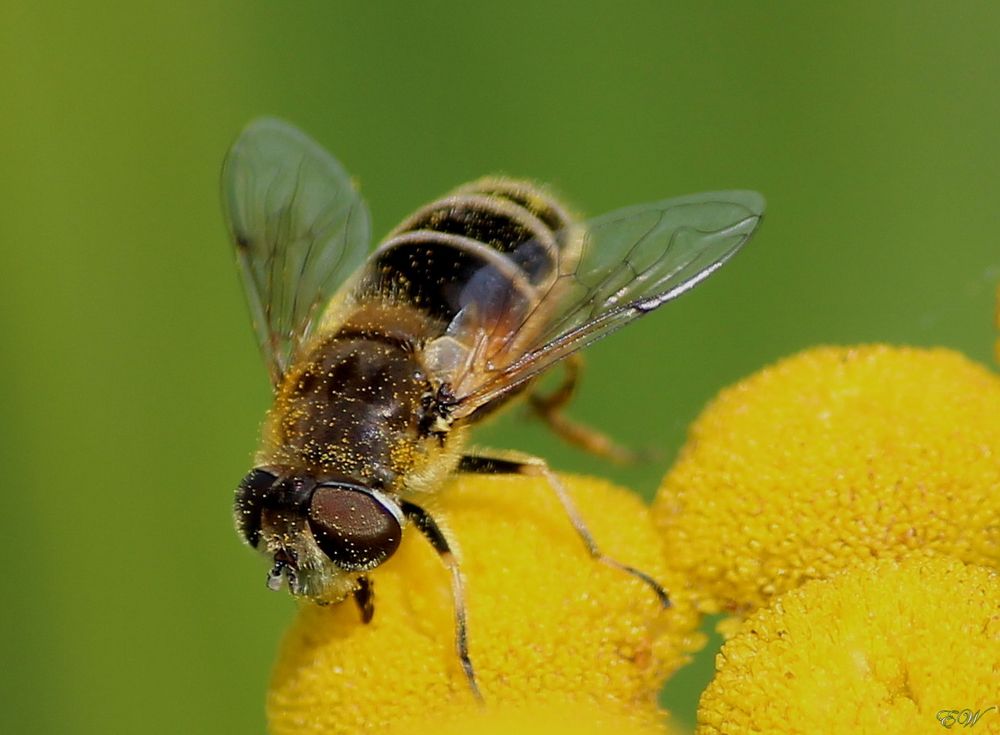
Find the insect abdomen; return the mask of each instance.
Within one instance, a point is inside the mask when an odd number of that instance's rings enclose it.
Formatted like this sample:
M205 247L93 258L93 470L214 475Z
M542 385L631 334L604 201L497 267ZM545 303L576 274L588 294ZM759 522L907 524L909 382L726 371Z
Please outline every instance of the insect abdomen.
M483 315L499 312L516 313L531 307L556 275L557 263L567 261L559 252L566 247L565 229L571 222L563 207L551 197L527 182L507 179L487 178L462 187L451 195L427 205L405 220L370 258L356 293L363 299L371 295L417 306L427 315L445 324L450 323L462 308L472 305Z

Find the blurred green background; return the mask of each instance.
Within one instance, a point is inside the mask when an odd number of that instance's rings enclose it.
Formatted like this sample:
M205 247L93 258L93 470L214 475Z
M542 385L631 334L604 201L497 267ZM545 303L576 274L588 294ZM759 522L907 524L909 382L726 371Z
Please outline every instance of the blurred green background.
M483 173L501 171L549 181L588 214L684 192L727 187L757 188L768 196L767 222L746 251L698 291L593 348L574 414L633 446L659 447L663 457L642 467L614 468L565 447L514 411L482 432L483 443L543 453L560 469L603 473L651 495L697 411L720 387L779 357L816 343L892 342L956 347L984 363L991 358L993 290L1000 277L1000 43L1000 6L992 3L538 3L124 2L51 5L0 3L0 237L4 275L0 296L5 591L3 595L0 731L8 733L261 733L266 679L277 640L293 609L289 597L264 590L264 563L237 541L230 524L231 494L248 465L270 390L248 321L218 205L218 171L225 149L247 120L264 112L289 118L329 147L360 180L380 234L422 202ZM668 699L688 723L711 666L711 652L669 685Z

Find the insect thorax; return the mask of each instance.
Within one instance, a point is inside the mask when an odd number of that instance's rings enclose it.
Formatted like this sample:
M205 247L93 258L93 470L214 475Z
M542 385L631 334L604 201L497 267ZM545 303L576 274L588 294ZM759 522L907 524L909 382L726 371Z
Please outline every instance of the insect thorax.
M287 376L270 415L267 430L275 464L308 470L318 477L330 472L350 477L371 487L391 489L420 463L421 446L427 441L421 421L427 396L431 388L412 350L405 344L384 336L359 336L343 332L333 335L318 345Z

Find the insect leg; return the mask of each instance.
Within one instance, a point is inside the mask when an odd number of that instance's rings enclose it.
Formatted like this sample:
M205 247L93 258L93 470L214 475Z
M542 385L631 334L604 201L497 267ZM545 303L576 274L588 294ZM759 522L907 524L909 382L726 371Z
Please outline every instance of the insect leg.
M574 394L582 368L582 358L575 353L564 361L565 376L562 383L549 394L533 392L527 395L528 405L560 438L592 454L622 464L628 464L641 459L642 455L616 442L605 434L569 418L562 411Z
M369 578L365 576L358 577L358 585L353 592L353 596L361 614L362 623L366 624L370 622L374 613L374 593L373 584Z
M451 583L454 601L456 632L456 651L473 694L478 701L483 702L476 680L472 663L469 655L463 582L458 562L450 548L446 538L435 521L426 510L410 502L404 501L400 505L405 516L410 519L427 539L440 556L442 561L451 573Z
M471 455L465 455L460 460L457 471L466 473L489 474L514 474L543 477L555 493L574 528L593 558L600 562L634 576L650 587L657 596L663 607L670 607L670 601L666 590L648 574L605 555L599 548L566 488L542 458L528 457L517 460Z

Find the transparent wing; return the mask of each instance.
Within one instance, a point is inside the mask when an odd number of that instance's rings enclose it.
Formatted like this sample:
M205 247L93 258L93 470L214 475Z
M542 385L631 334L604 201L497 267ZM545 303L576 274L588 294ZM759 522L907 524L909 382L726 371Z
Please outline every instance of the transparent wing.
M556 276L537 296L532 306L512 320L519 293L498 294L497 279L492 279L493 289L480 300L490 306L477 308L475 352L465 373L454 377L455 416L467 415L505 394L567 356L689 290L717 270L751 237L762 219L765 201L759 193L748 191L727 191L692 195L618 210L561 233ZM528 252L539 245L528 241L518 248Z
M257 338L275 384L279 382L300 345L309 337L326 301L361 264L370 246L370 219L367 207L340 163L307 135L288 123L272 118L261 118L249 124L229 150L222 170L223 209L230 229Z

